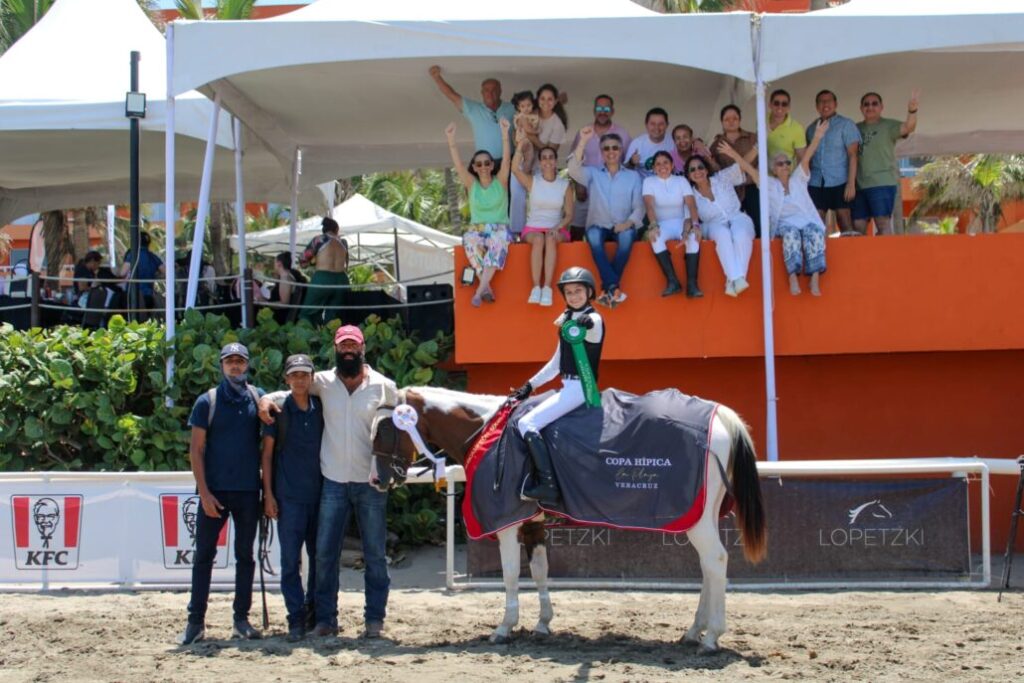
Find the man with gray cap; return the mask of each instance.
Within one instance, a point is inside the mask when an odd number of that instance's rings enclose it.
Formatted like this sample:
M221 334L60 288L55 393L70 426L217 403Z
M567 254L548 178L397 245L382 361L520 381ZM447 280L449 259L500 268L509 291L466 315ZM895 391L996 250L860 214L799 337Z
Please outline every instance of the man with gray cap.
M198 516L192 571L191 597L188 607L188 624L179 641L186 646L205 637L205 619L218 538L230 515L235 525L235 593L233 607L233 637L256 640L262 636L248 621L248 614L251 607L255 566L253 549L260 517L260 424L257 415L257 404L264 392L248 383L249 352L244 345L233 341L222 348L219 358L224 379L218 386L197 398L189 419L191 430L190 459L202 510Z
M309 395L314 369L311 359L306 354L296 354L288 357L285 363L285 379L290 391L275 422L263 428L262 465L264 512L268 518L276 519L280 544L281 590L288 613L288 642L300 641L315 624L313 601L316 584L316 539L319 502L322 483L320 453L324 422L322 407L319 398ZM304 544L309 558L307 586L304 593L301 575L301 551Z

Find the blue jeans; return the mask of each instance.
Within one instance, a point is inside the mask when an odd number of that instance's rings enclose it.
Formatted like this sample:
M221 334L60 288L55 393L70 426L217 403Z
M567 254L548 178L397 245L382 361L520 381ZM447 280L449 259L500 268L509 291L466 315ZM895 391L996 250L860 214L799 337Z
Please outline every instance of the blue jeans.
M637 232L635 228L630 228L616 234L613 229L594 225L587 228L586 233L586 238L591 250L593 259L600 275L602 288L605 292L610 292L618 288L633 245L636 239ZM609 262L604 246L607 241L616 241L617 249L613 260Z
M303 625L307 609L311 609L316 585L316 540L319 503L305 503L282 499L278 499L279 511L277 522L281 557L281 577L280 586L288 614L288 626ZM310 559L307 590L303 591L301 575L301 551L304 543Z
M233 519L235 530L234 552L236 560L233 616L235 620L246 619L251 607L255 566L253 549L259 522L262 513L258 491L212 491L213 495L223 506L219 517L208 517L201 507L197 510L195 551L193 557L191 588L191 597L188 606L188 622L195 624L204 624L212 576L213 564L217 550L217 539L229 516Z
M365 565L364 584L365 597L364 620L381 622L385 619L390 581L386 560L386 512L387 494L378 491L366 483L340 483L325 478L321 494L316 545L317 549L316 572L318 578L315 595L316 623L337 626L339 578L339 562L343 539L351 513L354 509L361 537Z

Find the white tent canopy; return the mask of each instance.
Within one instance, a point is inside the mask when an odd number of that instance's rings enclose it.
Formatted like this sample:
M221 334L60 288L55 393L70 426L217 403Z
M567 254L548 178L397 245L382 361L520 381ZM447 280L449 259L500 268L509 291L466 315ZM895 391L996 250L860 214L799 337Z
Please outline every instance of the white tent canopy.
M815 118L814 97L820 89L830 89L837 93L840 113L859 121L859 98L869 90L881 94L887 107L883 115L903 120L911 88L921 88L921 113L916 134L896 147L899 155L1024 152L1024 5L1018 0L978 0L968 3L946 0L855 0L835 8L802 15L766 15L762 19L763 56L760 75L774 87L783 87L792 94L794 117L805 123Z
M617 121L636 133L642 132L645 111L656 105L669 110L671 123L690 123L700 136L716 131L718 107L740 96L737 79L753 79L750 14L744 13L695 16L661 16L626 0L525 0L514 3L473 3L454 0L426 3L414 0L375 4L320 0L302 9L270 19L242 22L176 22L173 26L174 92L197 88L220 95L223 105L241 118L280 157L288 159L296 148L302 149L303 186L362 172L449 165L443 129L450 120L459 122L459 138L469 145L470 129L427 75L431 64L441 64L445 78L462 94L478 100L481 80L493 76L502 81L506 101L516 90L534 89L548 80L569 94L570 132L593 120L592 97L605 91L615 97Z
M409 284L454 283L453 270L453 248L460 243L460 239L390 212L357 193L331 211L331 217L339 223L342 236L347 239L354 259L397 263L400 279ZM258 253L272 255L288 250L290 226L248 234L246 241L247 248ZM304 244L322 233L320 215L299 222L297 236L299 244ZM237 249L237 237L232 236L232 245Z
M140 189L143 201L161 201L164 195L164 143L166 76L166 44L163 36L133 0L61 0L0 58L0 224L40 210L128 201L129 122L125 115L125 94L129 89L129 52L140 51L139 88L148 95L147 117L141 121ZM213 108L211 101L193 90L176 97L177 181L180 195L193 198L198 189L204 148ZM251 198L288 200L287 174L273 157L257 145L247 151L247 189ZM218 199L234 197L231 129L225 114L216 139L221 148L215 171L213 194Z

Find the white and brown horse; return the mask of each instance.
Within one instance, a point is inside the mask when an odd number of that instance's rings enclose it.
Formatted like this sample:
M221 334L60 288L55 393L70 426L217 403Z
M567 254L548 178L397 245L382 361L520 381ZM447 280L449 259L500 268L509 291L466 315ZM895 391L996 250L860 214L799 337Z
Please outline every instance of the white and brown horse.
M695 620L683 637L684 642L698 645L701 651L717 651L719 638L726 630L725 605L726 576L728 556L718 531L718 513L730 485L747 560L757 562L764 557L766 550L765 520L754 449L747 427L734 411L720 404L713 420L710 439L711 454L721 463L721 468L709 464L704 512L697 524L686 533L699 555L702 572L702 587ZM425 443L433 445L462 465L475 434L504 403L506 397L470 394L434 387L415 387L400 391L400 401L411 405L418 414L417 428ZM519 621L518 582L520 570L520 543L525 544L540 602L540 618L533 631L538 634L548 634L553 614L548 585L548 562L544 545L543 512L538 510L538 516L529 522L499 531L498 536L506 597L504 619L491 635L492 642L506 642ZM374 423L373 443L380 483L386 486L404 478L404 472L415 457L415 449L409 435L396 429L385 409ZM730 482L724 482L719 472L729 472Z

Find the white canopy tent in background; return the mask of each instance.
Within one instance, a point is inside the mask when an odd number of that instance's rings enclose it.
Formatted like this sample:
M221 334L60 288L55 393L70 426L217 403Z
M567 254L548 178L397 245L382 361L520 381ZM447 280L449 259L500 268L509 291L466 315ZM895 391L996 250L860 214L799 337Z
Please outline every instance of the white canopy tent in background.
M60 0L0 60L0 226L20 216L44 210L128 202L129 123L125 115L125 94L129 87L129 52L140 51L140 89L148 94L147 117L141 121L140 190L143 201L162 201L164 190L164 148L166 73L166 46L164 38L134 0ZM202 155L213 107L208 99L194 91L178 95L176 131L179 163L175 180L182 194L194 198L199 187ZM253 197L288 201L287 175L273 157L254 143L247 156L247 191ZM233 164L230 155L223 153L215 170L212 195L220 200L234 198ZM233 147L227 116L216 141L226 151Z
M396 278L404 282L414 284L454 283L453 249L462 242L459 238L423 225L390 212L361 195L356 194L332 210L330 216L340 224L342 236L348 240L352 257L361 261L384 263L393 262L396 268ZM273 255L289 249L290 225L278 228L249 234L246 239L247 248L260 254ZM299 221L297 236L298 244L304 244L322 233L320 215ZM232 244L237 247L237 238L232 236Z

